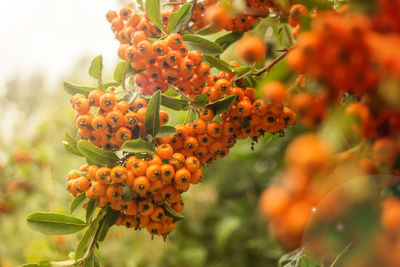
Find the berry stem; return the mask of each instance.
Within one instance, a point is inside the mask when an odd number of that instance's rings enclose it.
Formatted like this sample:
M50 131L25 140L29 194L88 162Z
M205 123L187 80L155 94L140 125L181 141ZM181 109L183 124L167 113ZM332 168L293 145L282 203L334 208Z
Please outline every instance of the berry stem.
M267 65L261 69L257 72L252 74L252 75L257 76L259 76L267 72L274 66L284 58L285 58L289 51L289 49L286 49L283 54L282 54L271 62L271 63Z
M184 99L187 101L188 101L190 108L196 112L199 117L200 115L200 113L196 105L191 98L182 93L176 86L172 85L169 86L179 95Z
M103 225L105 221L106 215L105 213L102 218L100 220L95 233L92 240L85 254L82 258L77 261L77 264L80 264L80 266L84 266L84 264L95 248L97 241L99 235Z

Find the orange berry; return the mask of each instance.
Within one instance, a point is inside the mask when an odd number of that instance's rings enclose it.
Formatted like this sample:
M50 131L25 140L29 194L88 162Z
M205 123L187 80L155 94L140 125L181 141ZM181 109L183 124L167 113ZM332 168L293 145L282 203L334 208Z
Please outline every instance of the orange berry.
M143 216L149 216L153 213L154 207L154 206L152 202L148 200L142 200L138 205L138 209L139 213Z
M182 46L183 42L182 36L181 35L177 33L173 33L168 36L166 40L168 45L171 49L177 50L178 49Z
M199 169L201 165L199 159L193 156L189 156L191 157L186 158L185 163L185 168L189 170L189 171L193 173L194 172Z
M174 152L172 146L168 144L162 144L157 147L157 154L160 158L165 160L171 158Z
M286 95L286 86L281 82L277 81L273 81L266 84L263 89L263 96L267 104L275 106L280 106L282 105Z
M106 111L110 111L114 108L116 104L116 100L114 96L108 93L103 95L100 98L100 102L99 104L100 108Z
M127 171L125 167L121 166L115 166L111 171L111 175L110 173L111 179L114 183L122 183L126 181L127 177Z
M296 4L291 7L289 15L289 23L292 27L296 27L300 22L301 18L307 15L308 11L307 7L301 4Z
M148 191L149 191L150 187L150 183L147 177L145 176L138 176L140 177L136 177L133 182L133 191L139 195L140 196L145 196Z
M185 168L182 168L176 171L173 181L174 179L175 184L182 185L180 184L190 183L191 175L190 171L189 170Z
M161 170L160 165L156 164L151 164L153 165L149 165L146 171L146 177L152 182L154 182L160 179L161 177Z
M168 184L169 182L170 184L172 180L175 175L175 170L172 165L168 164L163 164L161 167L161 177L164 182Z

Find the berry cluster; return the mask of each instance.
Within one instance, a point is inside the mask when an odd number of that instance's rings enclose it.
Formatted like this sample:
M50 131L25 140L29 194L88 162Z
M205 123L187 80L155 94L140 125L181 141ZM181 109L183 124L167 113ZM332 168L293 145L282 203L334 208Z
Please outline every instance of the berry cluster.
M79 172L85 172L85 176L81 176L75 171L71 171L68 178L67 189L73 195L85 192L88 198L99 200L99 208L108 206L117 211L121 211L121 216L118 221L117 225L124 225L129 228L139 229L144 226L152 235L164 235L172 231L175 226L175 222L172 217L169 217L165 207L167 205L178 213L185 207L180 194L189 190L191 184L197 184L202 177L201 165L199 159L193 156L186 157L180 153L176 153L170 145L162 144L157 147L157 155L142 159L132 156L128 156L124 164L111 168L85 165L80 168ZM128 197L123 193L127 191L131 192Z
M183 43L182 36L178 33L169 34L165 39L160 39L154 42L150 42L149 38L159 36L161 32L153 30L157 29L145 16L142 20L138 14L133 14L129 8L125 8L120 11L120 18L109 15L117 12L110 11L107 15L112 24L112 28L121 44L117 52L122 59L128 61L135 70L142 72L131 76L137 86L141 88L142 93L149 96L158 90L165 92L170 85L176 86L190 95L195 95L200 93L201 87L209 73L210 69L209 65L202 62L202 57L200 52L196 50L189 51L187 45ZM164 11L163 16L164 27L167 27L170 13ZM115 20L122 22L121 27L114 27ZM126 15L123 11L126 10Z
M98 90L90 92L87 98L80 94L74 95L71 102L73 107L77 112L75 125L79 128L78 137L89 140L93 145L109 150L118 150L124 142L142 137L156 145L157 155L142 159L140 154L131 153L125 154L116 167L110 168L102 166L83 166L79 172L71 171L67 185L68 191L74 195L84 192L89 199L98 199L98 206L111 208L122 212L116 224L138 229L145 226L151 234L166 235L176 226L173 217L169 217L168 208L178 212L183 211L182 193L188 191L191 184L197 184L202 176L201 166L207 165L227 155L238 139L252 138L254 142L266 132L284 134L283 129L296 123L296 115L292 110L284 106L286 95L286 86L279 82L271 82L265 85L262 99L256 99L255 89L246 87L243 78L235 81L234 73L222 72L218 74L210 74L210 66L202 62L202 54L196 50L189 51L180 34L174 33L164 37L145 16L143 19L128 8L122 8L119 13L113 11L107 12L107 17L120 44L118 51L119 56L130 64L138 72L130 77L140 91L137 98L130 102L115 97L122 92L111 86L106 94ZM158 91L164 92L171 87L188 102L189 107L199 116L192 123L177 125L175 136L156 138L147 134L144 124L148 102L146 95L151 95ZM257 47L248 53L244 53L247 59L257 61L265 57L265 47ZM230 98L232 103L223 114L213 109L212 104ZM201 94L206 97L205 102L212 105L207 107L195 104L193 98ZM159 111L160 125L168 123L169 116L165 111ZM168 24L170 12L166 11L161 14L165 28ZM132 192L132 199L126 199L125 191ZM239 68L239 63L231 62L232 67ZM149 41L153 36L160 39Z
M135 132L143 136L146 132L144 125L147 104L147 100L142 98L138 98L131 104L123 100L118 102L112 91L109 93L104 93L98 90L90 92L87 98L83 95L77 93L71 100L72 106L76 111L76 125L79 129L77 134L80 138L88 140L93 144L99 147L109 150L117 150L125 141L130 140ZM165 111L160 111L160 125L167 124L169 117ZM92 108L96 110L94 112Z
M246 1L247 10L238 10L236 14L231 11L235 7L228 7L223 4L219 2L206 5L206 10L205 15L206 24L211 24L215 28L219 30L222 29L235 32L244 32L249 30L258 22L261 17L266 17L269 15L269 11L268 6L269 2L265 1Z

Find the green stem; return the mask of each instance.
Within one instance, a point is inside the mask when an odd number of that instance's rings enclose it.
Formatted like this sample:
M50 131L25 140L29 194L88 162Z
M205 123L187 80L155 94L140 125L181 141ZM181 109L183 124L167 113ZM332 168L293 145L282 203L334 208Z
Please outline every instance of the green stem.
M84 266L84 264L93 251L94 251L100 232L105 221L106 215L105 213L102 218L100 220L98 226L89 246L85 254L82 258L77 261L77 264L80 264L80 266Z

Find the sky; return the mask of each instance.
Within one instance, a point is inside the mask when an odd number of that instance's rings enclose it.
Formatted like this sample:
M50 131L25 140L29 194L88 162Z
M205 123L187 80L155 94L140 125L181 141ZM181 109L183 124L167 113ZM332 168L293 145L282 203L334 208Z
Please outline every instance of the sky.
M119 3L123 0L0 0L0 8L1 12L0 23L0 98L5 92L5 83L12 77L16 75L27 81L31 75L39 73L45 77L46 88L57 90L62 90L61 78L66 77L72 72L72 68L84 57L89 59L102 53L105 72L111 73L118 59L117 53L118 45L110 28L110 24L105 20L105 15L108 10L118 10L123 6ZM16 104L10 103L0 114L0 139L6 144L13 140L14 133L11 129L20 122L25 122L25 118L20 116ZM3 157L0 153L0 162Z
M116 53L118 45L105 18L106 12L110 9L118 10L121 6L117 0L0 0L0 9L2 14L0 18L0 86L11 75L18 73L24 76L28 76L33 72L41 71L51 80L55 81L64 74L70 72L72 66L85 55L94 56L102 54L104 59L104 65L110 67L110 72L117 57Z

